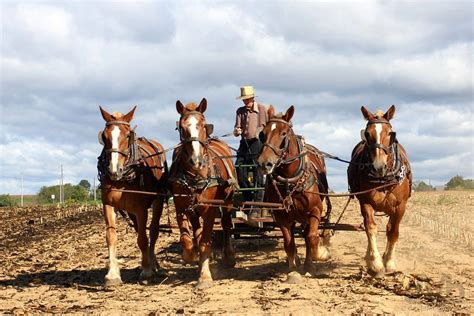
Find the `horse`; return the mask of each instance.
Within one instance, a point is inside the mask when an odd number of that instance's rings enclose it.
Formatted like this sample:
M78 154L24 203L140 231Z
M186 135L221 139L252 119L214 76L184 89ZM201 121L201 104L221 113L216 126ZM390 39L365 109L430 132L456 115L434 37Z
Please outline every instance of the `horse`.
M315 147L305 143L303 137L296 135L293 130L291 120L294 114L295 109L292 104L283 116L280 112L277 116L272 105L268 109L269 120L263 130L265 140L262 151L258 158L257 163L267 178L264 197L265 202L283 203L284 210L274 210L273 214L276 224L280 229L283 235L286 254L290 272L287 281L291 283L299 283L302 277L297 271L299 260L295 243L294 231L296 222L304 224L304 235L306 247L306 255L304 267L307 272L314 273L313 261L326 261L331 257L327 247L320 243L319 224L323 215L323 200L326 198L327 212L330 212L331 206L330 199L319 194L328 194L328 185L324 158L320 155Z
M197 285L197 289L203 289L211 286L213 281L209 268L209 260L212 252L211 241L217 209L209 203L199 203L202 201L220 199L224 201L221 223L224 235L224 254L223 263L229 267L235 266L235 253L231 238L232 221L231 214L233 203L232 198L237 185L235 168L231 158L231 151L227 144L220 140L209 137L211 124L206 124L204 113L207 107L207 101L204 97L198 106L192 102L185 106L178 100L175 105L180 117L177 127L180 135L180 146L174 150L170 172L169 184L176 208L177 221L180 232L180 241L183 249L182 256L185 263L194 264L199 253L199 277ZM192 226L192 233L189 226L190 222ZM202 218L202 226L199 222ZM198 251L194 248L196 244Z
M385 113L379 110L374 114L370 112L362 105L361 111L367 122L366 128L361 131L361 140L352 151L351 160L348 169L348 181L351 192L366 192L357 195L368 241L366 260L369 274L375 277L381 277L384 272L393 272L396 268L394 257L396 243L399 236L399 226L405 212L407 201L411 195L412 177L410 164L405 150L398 140L390 122L396 112L394 104ZM377 233L377 228L374 217L376 212L382 212L389 216L386 228L387 243L383 258L383 262L377 247L376 237Z
M109 113L99 106L102 116L106 123L103 131L99 132L99 142L103 145L103 149L98 159L98 168L104 217L106 225L106 239L109 257L108 272L105 277L105 286L112 286L122 283L116 250L117 246L116 217L114 209L118 210L124 215L123 209L127 212L138 234L137 242L142 254L140 281L145 284L152 280L157 274L158 266L154 250L159 234L159 223L163 208L164 198L166 191L167 169L166 157L163 152L163 147L157 142L143 137L137 138L135 132L130 126L136 106L128 113L124 115L119 112ZM150 226L150 241L148 241L146 230L149 207L152 206L152 218ZM159 195L144 195L131 192L122 192L121 190L138 191L150 191Z

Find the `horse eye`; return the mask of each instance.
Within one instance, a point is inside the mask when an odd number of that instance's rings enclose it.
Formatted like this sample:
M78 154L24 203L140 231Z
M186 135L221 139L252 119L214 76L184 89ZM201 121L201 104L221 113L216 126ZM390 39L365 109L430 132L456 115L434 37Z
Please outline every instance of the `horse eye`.
M287 134L287 132L282 132L281 135L281 137L285 137Z

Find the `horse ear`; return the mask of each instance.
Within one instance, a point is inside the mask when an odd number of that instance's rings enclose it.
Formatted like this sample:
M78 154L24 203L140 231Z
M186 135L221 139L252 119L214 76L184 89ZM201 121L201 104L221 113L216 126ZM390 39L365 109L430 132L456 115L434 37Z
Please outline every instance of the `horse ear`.
M99 108L101 112L103 119L107 122L113 120L112 116L105 110L99 105Z
M372 120L374 118L373 114L369 111L363 106L361 107L361 111L365 119L368 121Z
M275 111L274 107L271 105L270 105L267 111L268 119L272 119L274 117Z
M176 104L176 109L178 113L182 115L185 107L184 106L179 99L178 101L177 99Z
M134 114L135 111L137 106L135 105L130 112L123 116L122 120L126 122L130 122L133 118Z
M390 120L394 117L395 111L395 105L392 105L384 115L383 117L387 120L389 121Z
M291 105L289 109L287 111L284 116L284 119L288 122L290 121L294 114L295 109L294 106L295 105Z
M204 98L203 98L200 103L198 107L197 106L196 110L202 113L204 113L207 107L207 100Z

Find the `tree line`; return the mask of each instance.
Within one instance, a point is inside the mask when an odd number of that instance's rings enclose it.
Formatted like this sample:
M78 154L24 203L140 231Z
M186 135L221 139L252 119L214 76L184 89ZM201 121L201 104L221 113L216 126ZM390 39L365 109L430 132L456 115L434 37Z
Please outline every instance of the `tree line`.
M68 183L64 185L64 189L65 203L67 204L82 203L93 200L93 193L89 181L85 180L81 180L76 186ZM39 204L47 204L57 202L59 201L59 191L60 193L59 185L55 185L53 186L45 186L41 187L36 199ZM444 190L474 190L474 179L464 179L463 176L457 175L449 180L444 186ZM423 181L421 181L414 183L413 190L418 192L431 191L436 191L435 187ZM0 195L0 206L15 206L19 204L18 200L7 194ZM100 200L100 190L96 188L96 197L99 202ZM54 194L55 200L51 199Z
M464 179L463 176L457 175L453 177L444 185L444 190L473 190L474 188L474 180L472 179ZM413 190L418 192L429 191L435 191L436 189L435 187L422 181L421 181L413 185Z
M89 201L89 200L93 200L93 193L89 181L82 179L77 185L73 185L69 183L63 184L64 196L64 201L66 204L70 204ZM59 196L60 188L58 184L53 186L42 186L38 194L38 203L51 203L59 201ZM96 195L99 200L100 198L100 190L97 190Z

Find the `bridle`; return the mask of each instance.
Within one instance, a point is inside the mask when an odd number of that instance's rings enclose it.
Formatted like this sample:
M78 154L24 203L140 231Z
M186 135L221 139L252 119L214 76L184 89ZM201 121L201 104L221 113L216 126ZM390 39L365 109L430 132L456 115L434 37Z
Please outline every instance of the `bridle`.
M400 157L398 146L398 142L396 138L396 133L392 131L391 134L391 143L390 147L382 144L368 144L368 141L366 140L367 155L367 159L370 161L368 165L370 165L368 173L369 178L371 182L382 183L397 177L400 173L405 173L405 168L402 163ZM378 176L374 174L374 167L370 157L370 151L377 148L383 150L387 155L391 155L392 159L392 164L391 169L383 176ZM392 127L388 120L384 119L374 119L369 121L368 121L366 129L373 124L387 124L391 129Z
M187 144L191 142L196 141L200 143L204 148L204 154L197 157L201 162L203 166L207 166L209 161L208 156L208 145L209 145L207 137L203 139L194 136L184 137L182 128L181 127L181 121L189 116L196 115L203 119L205 123L205 117L201 112L197 111L188 111L181 115L177 128L179 132L180 136L180 148ZM184 159L189 159L189 152L186 158L183 150L181 150L178 158L182 161ZM192 176L199 178L202 175L196 174L192 174ZM185 170L186 173L191 174L190 170Z
M290 149L290 145L291 137L296 136L293 131L292 127L292 123L282 119L275 118L268 120L267 125L271 123L282 123L289 126L289 130L281 144L285 144L279 148L276 148L273 144L266 142L263 145L263 147L269 147L275 154L278 158L277 162L275 165L276 168L283 164L288 164L306 155L306 151L303 150L303 148L300 148L300 153L294 156L284 159L284 155L289 153Z
M391 132L393 133L394 141L393 141L391 146L389 147L383 144L374 143L369 145L367 141L367 145L369 150L378 149L382 149L387 155L393 152L393 146L396 142L396 137L395 139L396 132ZM388 120L384 119L373 119L368 122L366 127L366 131L369 126L373 124L387 124L391 129L392 127Z
M181 116L179 123L177 127L178 131L179 131L181 143L182 145L186 144L190 142L197 141L203 145L205 147L207 147L208 143L207 139L203 140L201 138L197 137L184 137L180 122L187 117L193 115L197 115L201 117L205 121L204 115L201 112L197 111L189 111L187 112Z
M284 154L288 152L289 152L290 140L290 134L294 135L291 122L288 122L282 119L278 119L274 118L275 119L270 119L267 123L267 125L271 123L282 123L288 126L289 126L289 132L285 135L285 139L282 141L282 145L284 142L284 146L279 148L276 148L273 144L266 142L263 145L263 147L269 147L275 154L279 159L280 160L282 160Z
M134 129L130 129L126 137L128 137L129 141L127 149L123 150L111 148L109 149L104 149L104 150L106 154L113 153L118 153L126 157L130 156L130 148L131 144L133 144L135 137L135 133ZM114 121L109 121L106 123L106 127L113 125L125 125L130 127L130 123L125 121L117 120L112 120ZM103 136L104 132L102 131L100 136L99 134L99 139L102 138L103 140Z

